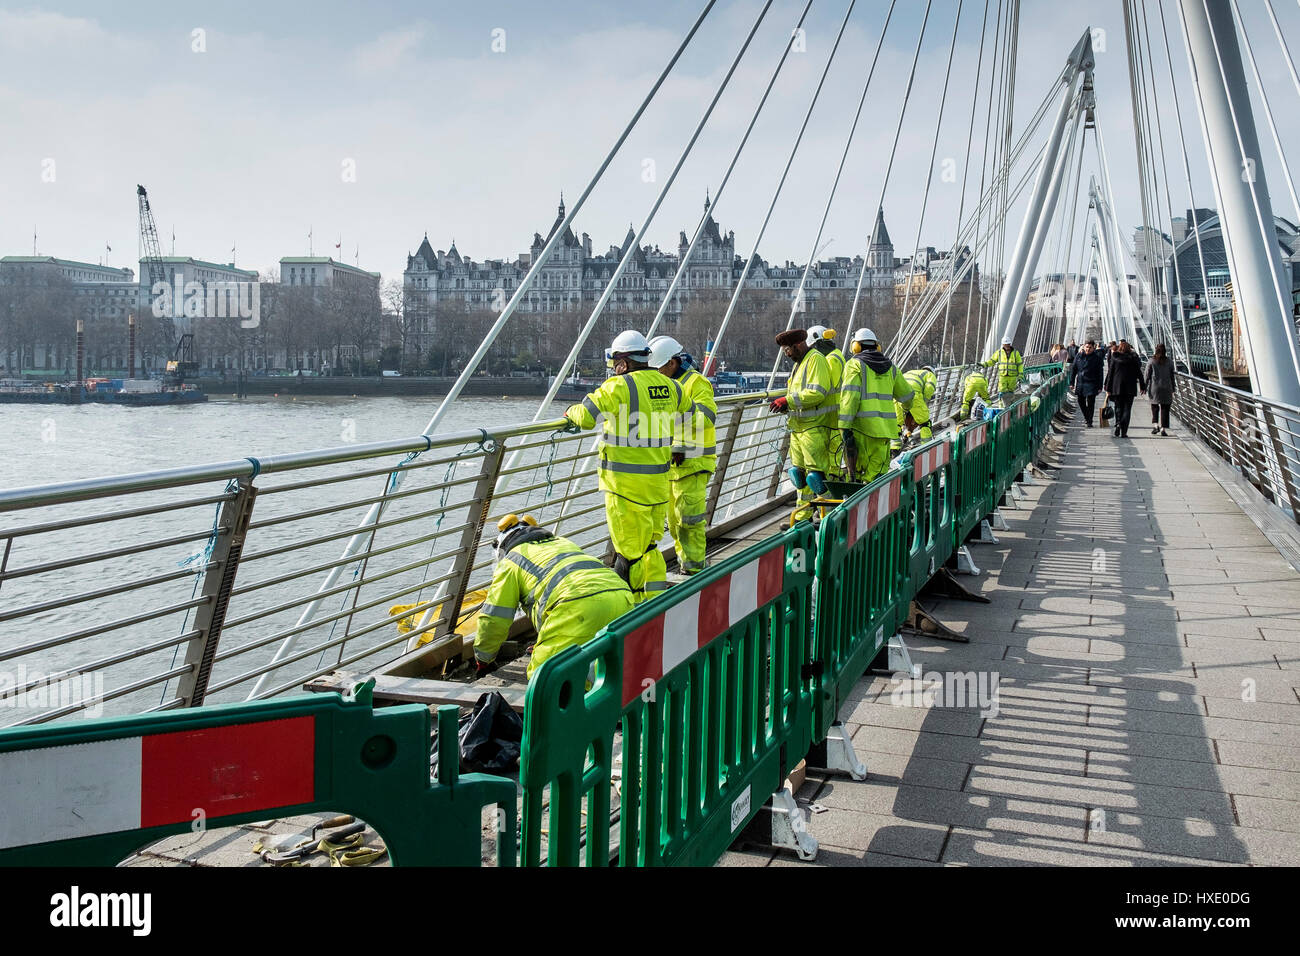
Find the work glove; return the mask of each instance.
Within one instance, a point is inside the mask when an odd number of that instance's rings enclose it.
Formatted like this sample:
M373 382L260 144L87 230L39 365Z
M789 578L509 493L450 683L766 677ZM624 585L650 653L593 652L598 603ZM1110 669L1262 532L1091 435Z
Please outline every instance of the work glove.
M563 433L570 434L576 434L582 431L581 427L576 423L565 418L565 423L561 430Z
M671 456L671 461L673 466L681 466L684 462L686 457L684 452L673 452Z
M775 399L769 404L769 410L774 413L785 414L788 410L788 403L786 397L782 396Z
M481 677L491 673L497 669L499 665L497 661L485 662L475 659L475 678Z

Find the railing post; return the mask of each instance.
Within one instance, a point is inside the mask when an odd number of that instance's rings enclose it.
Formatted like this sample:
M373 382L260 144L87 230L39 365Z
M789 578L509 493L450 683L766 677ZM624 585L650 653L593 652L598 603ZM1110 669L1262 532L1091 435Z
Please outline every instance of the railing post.
M711 480L706 503L706 527L711 526L726 476L743 412L744 405L736 405L731 411L731 415L724 438L718 452L717 466Z
M463 530L457 546L453 574L447 583L446 595L437 624L433 630L433 641L454 632L480 541L483 528L488 516L504 456L504 441L497 443L496 448L484 456L484 470L474 486L470 505L479 504L478 516Z
M246 538L256 493L250 477L238 479L238 490L234 497L224 502L218 517L216 535L203 579L201 593L206 602L196 609L194 625L197 634L187 644L185 662L189 669L179 680L177 693L186 708L203 705L241 554Z
M780 443L776 462L767 497L770 499L776 497L782 477L785 472L784 466L790 443L790 433L787 428Z

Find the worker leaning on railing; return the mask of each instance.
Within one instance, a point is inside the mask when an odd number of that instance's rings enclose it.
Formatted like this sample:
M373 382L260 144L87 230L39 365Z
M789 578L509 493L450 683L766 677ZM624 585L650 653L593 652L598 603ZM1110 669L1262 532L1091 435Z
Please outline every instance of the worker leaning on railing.
M478 674L492 670L501 646L506 640L518 607L523 606L532 620L537 637L527 669L529 679L546 659L568 646L586 642L606 625L634 607L633 595L624 579L570 541L539 527L530 514L519 517L511 513L499 522L495 543L495 567L485 602L480 608L474 646Z
M905 381L912 387L914 394L911 405L895 404L895 410L900 427L900 436L891 443L891 451L900 451L903 443L914 436L922 441L927 441L933 437L929 404L935 393L937 386L937 374L931 365L916 369L909 370L903 374Z

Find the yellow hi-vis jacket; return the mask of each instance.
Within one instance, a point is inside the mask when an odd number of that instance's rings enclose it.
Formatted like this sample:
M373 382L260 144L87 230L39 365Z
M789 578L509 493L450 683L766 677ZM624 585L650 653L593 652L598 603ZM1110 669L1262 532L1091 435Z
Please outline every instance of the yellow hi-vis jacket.
M809 348L789 377L786 394L788 415L788 427L791 432L801 432L810 430L815 427L835 427L836 407L829 399L835 384L827 358L814 348Z
M991 402L987 380L981 372L976 371L969 374L966 379L960 415L964 418L969 416L974 401L977 396L983 399L986 404Z
M669 476L674 424L678 417L693 415L694 405L679 384L654 369L638 369L610 377L595 391L566 411L565 418L584 429L590 429L601 423L603 431L599 449L598 485L603 490L647 506L666 504L669 498Z
M914 397L909 406L896 405L896 410L901 426L905 412L910 412L917 425L924 425L930 422L930 413L928 405L934 394L937 386L937 377L934 372L923 369L912 369L903 374L904 379L914 390Z
M913 389L901 372L878 351L858 353L846 363L838 412L838 428L869 438L896 439L899 435L899 423L895 408L895 402L907 408L913 400ZM875 356L874 365L867 362L868 356Z
M508 636L517 608L522 606L529 615L538 636L538 644L549 643L551 653L571 644L580 644L593 637L595 633L555 633L555 625L563 622L566 616L563 612L567 604L611 592L621 592L627 596L627 608L632 606L631 593L626 583L610 568L588 555L572 542L559 536L542 540L526 541L515 546L497 563L485 602L480 608L474 645L476 659L486 663L493 661Z
M717 463L715 426L717 410L713 387L704 375L690 368L674 379L694 406L694 412L681 418L675 431L672 451L682 453L687 457L682 465L673 465L670 470L670 478L679 478L702 472L714 472Z
M999 392L1015 391L1023 375L1024 365L1023 359L1019 351L1013 349L1009 354L999 347L982 365L990 370L990 378L995 381Z

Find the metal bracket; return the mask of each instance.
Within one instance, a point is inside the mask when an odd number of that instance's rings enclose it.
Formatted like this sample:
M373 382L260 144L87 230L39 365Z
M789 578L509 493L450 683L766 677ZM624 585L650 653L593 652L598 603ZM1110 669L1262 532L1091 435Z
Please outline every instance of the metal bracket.
M963 545L957 549L956 554L957 565L956 572L960 574L977 575L981 573L979 568L974 562L969 546Z
M979 533L977 543L986 544L999 544L999 540L995 535L989 519L986 518L980 522L978 527ZM999 513L994 512L994 521L1002 517ZM1005 528L1005 519L1002 519L1003 530Z
M1017 502L1025 499L1028 497L1027 493L1023 490L1020 484L1012 483L1009 489L1009 496L1012 500Z
M1033 486L1038 484L1032 476L1032 464L1031 467L1023 471L1017 480L1018 484L1022 486Z
M904 673L910 674L913 666L908 649L900 633L895 633L890 639L886 647L880 650L869 669L870 672L887 674ZM880 666L882 655L885 659L885 667Z
M856 754L851 737L846 732L844 725L837 721L828 730L825 742L825 770L846 773L855 781L866 780L867 769Z
M810 861L816 858L818 850L818 843L807 830L807 815L798 804L788 785L773 794L771 801L771 844L777 848L794 850L801 860Z

